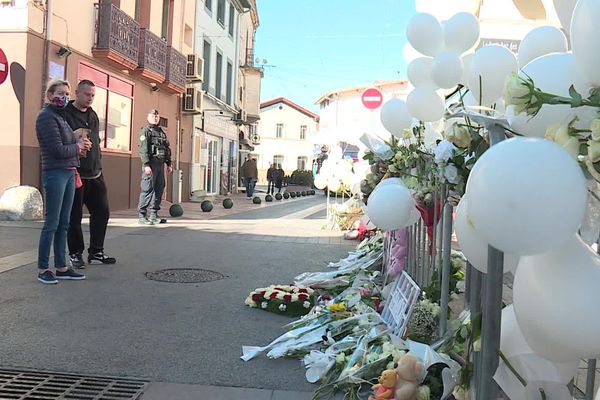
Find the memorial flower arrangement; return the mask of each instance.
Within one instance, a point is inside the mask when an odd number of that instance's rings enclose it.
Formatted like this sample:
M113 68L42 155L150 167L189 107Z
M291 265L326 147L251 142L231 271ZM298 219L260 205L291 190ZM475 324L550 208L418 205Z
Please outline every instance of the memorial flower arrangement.
M258 288L251 292L245 300L245 304L252 308L258 308L269 311L290 316L299 316L307 314L313 306L314 302L313 294L314 290L308 287L301 286L279 285L271 285L265 288Z

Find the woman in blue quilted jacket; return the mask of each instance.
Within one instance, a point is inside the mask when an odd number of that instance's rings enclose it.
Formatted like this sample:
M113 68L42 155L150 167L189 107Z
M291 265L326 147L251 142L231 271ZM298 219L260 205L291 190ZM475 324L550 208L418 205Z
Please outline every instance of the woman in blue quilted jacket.
M70 213L74 197L76 174L76 168L79 164L79 157L91 148L91 143L87 138L78 142L65 119L65 108L69 102L70 86L68 82L63 80L52 80L48 85L46 92L46 104L38 114L36 122L36 132L39 143L42 163L42 179L45 203L45 220L40 236L38 254L38 280L45 284L56 284L60 280L80 280L85 279L85 275L79 274L68 267L66 261L66 240ZM54 263L56 274L52 273L49 268L50 250L54 241Z

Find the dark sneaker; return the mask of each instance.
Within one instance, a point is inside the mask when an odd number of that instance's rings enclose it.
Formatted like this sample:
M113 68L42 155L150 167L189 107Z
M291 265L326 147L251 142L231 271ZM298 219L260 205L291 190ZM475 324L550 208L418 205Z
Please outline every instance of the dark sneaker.
M145 214L139 214L138 221L139 224L146 225L152 225L155 223L153 222L147 218Z
M77 273L72 269L70 268L63 272L57 270L56 273L56 279L61 280L83 280L86 278L85 275Z
M102 252L98 252L98 253L88 255L88 263L91 264L114 264L116 263L116 259L112 257L110 257L106 255Z
M151 213L149 218L148 219L154 224L163 224L167 222L168 221L164 218L159 217L156 213Z
M43 283L44 284L57 284L58 282L54 275L51 271L47 270L45 272L41 273L39 273L37 278L39 282Z
M70 264L72 268L80 269L84 269L85 267L85 263L83 257L81 253L78 253L70 255Z

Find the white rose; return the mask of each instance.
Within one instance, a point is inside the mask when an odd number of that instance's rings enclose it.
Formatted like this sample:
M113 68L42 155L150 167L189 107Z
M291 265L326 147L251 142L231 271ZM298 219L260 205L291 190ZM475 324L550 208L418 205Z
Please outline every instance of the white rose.
M261 308L264 309L266 309L268 305L268 303L266 302L262 302L261 304Z
M452 158L453 153L456 148L450 141L446 140L442 140L436 147L434 150L435 160L436 163L439 164L442 162L446 162L451 156Z
M310 306L310 302L308 301L304 301L303 306L303 307L308 309Z
M514 73L506 78L504 90L504 97L506 105L513 105L515 114L516 115L526 111L528 105L531 100L531 93L530 89L524 81L515 73Z
M286 309L287 308L285 304L280 304L279 307L278 307L281 312L284 312Z
M593 119L591 123L591 136L592 140L596 141L600 141L600 119Z
M467 127L458 125L459 124L454 124L446 133L446 137L448 141L449 141L455 145L462 148L466 148L470 145L471 141L471 137L469 131Z
M454 184L458 183L458 171L457 167L452 164L450 164L444 167L444 176L448 182Z

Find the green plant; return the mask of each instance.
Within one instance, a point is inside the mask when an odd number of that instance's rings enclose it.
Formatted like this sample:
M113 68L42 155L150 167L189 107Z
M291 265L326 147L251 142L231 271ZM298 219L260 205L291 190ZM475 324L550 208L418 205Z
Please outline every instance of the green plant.
M303 186L312 187L314 182L314 177L312 171L306 170L296 170L292 172L290 179L290 184L293 184Z

